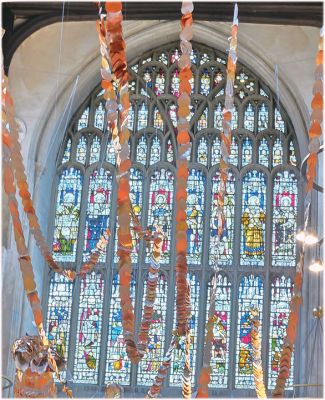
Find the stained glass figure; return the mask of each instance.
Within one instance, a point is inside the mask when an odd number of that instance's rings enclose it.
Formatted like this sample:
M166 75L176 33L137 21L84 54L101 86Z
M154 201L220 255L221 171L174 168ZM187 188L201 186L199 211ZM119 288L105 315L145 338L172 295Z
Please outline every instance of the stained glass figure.
M272 166L274 167L283 163L283 149L282 144L280 138L276 138L273 145L273 151Z
M177 97L179 97L179 84L180 86L179 70L177 69L175 69L171 76L171 94Z
M238 166L238 141L235 136L232 136L232 140L230 150L229 160L228 160L230 164L232 164L236 166Z
M68 139L64 152L62 159L62 164L69 161L70 160L71 150L71 139Z
M283 119L281 114L277 108L275 108L274 113L274 124L275 129L276 129L284 133L285 133L285 123Z
M85 235L84 252L83 256L84 262L88 257L90 252L97 247L96 245L101 235L108 226L109 222L112 188L112 177L111 172L102 168L98 172L98 170L93 171L89 179L88 198L85 231ZM99 259L101 262L105 261L105 254L102 254Z
M76 161L81 163L81 164L85 165L86 161L87 149L87 144L86 140L84 136L81 136L78 143L76 153Z
M161 114L156 106L154 109L154 127L163 130L164 128L164 122L162 118Z
M73 281L72 282L60 274L54 273L51 277L49 286L48 305L46 330L48 333L48 338L52 343L54 348L59 355L67 359L69 344L69 338L71 318ZM62 370L61 375L64 379L66 372Z
M171 103L168 108L168 113L169 117L171 120L174 127L175 129L177 126L177 106L173 103Z
M214 313L215 320L213 332L214 336L212 344L212 351L210 364L211 368L210 382L210 386L216 388L226 388L228 384L229 356L229 350L231 311L231 284L227 277L220 274L217 275L217 287L215 303L215 315ZM209 281L207 297L206 320L208 320L208 315L212 285Z
M204 213L204 197L206 181L206 177L202 171L194 169L190 169L189 174L187 188L188 197L187 198L187 222L188 226L187 233L187 242L188 246L187 251L187 262L190 264L200 264L202 252L203 229Z
M113 143L112 138L110 137L107 144L106 161L114 165L116 164L116 160L115 149Z
M252 141L250 138L246 137L243 141L242 146L242 166L248 165L248 164L252 163L253 150L253 146Z
M254 388L253 367L252 353L251 334L250 312L252 307L259 311L259 319L262 331L263 315L263 299L264 291L262 279L259 276L249 275L242 278L239 286L238 303L238 322L237 335L236 358L235 387L247 389Z
M153 231L158 225L163 231L165 236L163 241L162 248L161 263L168 263L170 256L171 223L173 204L174 178L173 173L165 169L155 170L151 177L150 182L148 224ZM150 252L147 252L147 263L149 260Z
M93 162L98 162L100 158L100 139L96 136L93 140L90 150L90 164L95 163Z
M210 80L211 82L209 70L206 68L205 67L201 76L200 87L200 94L207 96L209 95L210 91Z
M238 110L236 106L235 105L232 111L232 112L231 129L233 130L238 128Z
M207 141L205 137L202 137L199 142L198 148L197 151L197 162L207 166L208 162L208 145Z
M294 166L297 166L297 160L295 152L295 148L292 139L289 144L289 163Z
M209 261L210 265L214 265L217 261L226 265L231 265L233 257L234 224L235 204L235 176L230 169L228 172L228 180L226 186L226 193L224 197L224 211L225 223L220 242L218 244L218 201L220 189L220 174L219 170L212 178L211 201L210 236L210 242Z
M267 169L269 166L269 149L268 142L265 138L261 138L263 139L260 142L258 152L258 160L259 164L265 166Z
M158 136L155 136L152 141L150 152L150 165L152 165L160 161L161 155L161 145L160 140Z
M297 208L298 194L297 179L294 173L290 171L283 171L276 174L274 178L273 193L273 220L272 243L272 258L274 266L293 267L295 266L296 254L296 243L295 234L296 230Z
M137 385L151 386L154 378L164 357L165 330L166 324L167 296L167 278L164 274L160 274L156 292L156 299L154 307L154 312L152 318L152 323L149 330L149 338L147 352L142 361L138 364L137 379ZM145 280L144 287L144 291L145 293L147 283ZM143 297L142 310L144 306L145 297Z
M156 76L155 85L154 91L157 96L164 94L165 90L165 77L163 69L160 69L157 74Z
M139 130L147 127L148 117L148 109L147 105L143 102L139 108L138 111L138 118L137 129Z
M194 273L188 273L188 279L190 284L191 296L191 316L189 321L190 337L190 366L192 373L192 386L195 382L196 364L197 344L198 318L200 298L200 282L198 276ZM182 386L182 373L184 366L185 356L185 343L184 338L181 338L172 355L172 360L170 370L170 386ZM176 307L174 304L174 314L173 329L176 329Z
M213 141L211 155L211 166L215 165L219 163L220 163L221 153L221 143L219 138L217 136Z
M286 335L286 330L288 323L290 309L289 305L293 294L293 284L290 277L280 276L282 277L276 277L271 284L270 318L269 344L268 371L268 389L274 389L279 372L279 364L284 338ZM294 354L293 352L291 361L290 376L286 383L286 388L292 388L294 367Z
M265 229L266 207L266 190L267 184L265 175L261 172L254 170L250 171L244 176L242 190L242 217L241 240L241 265L251 265L260 266L264 265L265 241Z
M213 87L217 87L224 78L223 72L219 71L217 72L216 73L214 77L213 83Z
M223 110L223 106L220 102L218 103L217 104L214 113L214 127L217 129L222 130Z
M174 161L174 157L173 146L171 140L169 139L167 143L167 161L171 163Z
M142 135L138 141L136 153L136 161L141 163L144 165L146 164L146 160L148 149L147 140L145 136L146 135Z
M128 129L130 129L132 132L134 125L134 106L132 103L131 106L129 109L127 125Z
M245 108L244 119L244 128L250 131L254 132L254 128L255 112L253 107L251 103L248 103Z
M94 124L95 127L103 131L104 125L105 110L102 103L100 102L96 109L95 113Z
M84 111L79 120L78 123L77 129L78 131L87 127L88 127L89 113L89 107L87 107Z
M164 63L166 66L168 63L168 57L166 53L164 52L162 52L158 57L158 61Z
M107 356L105 376L105 383L111 383L112 381L122 385L130 385L130 377L131 363L126 353L125 344L123 337L121 306L119 291L119 273L114 273L112 281L112 290L109 310L108 331ZM132 277L130 287L130 295L132 300L132 304L134 305L135 293L135 280L133 274Z
M258 106L258 120L257 124L258 132L260 132L268 128L268 106L263 103L262 104Z
M178 49L176 48L171 54L171 63L173 63L177 62L180 58L180 54Z
M73 378L75 383L98 384L98 377L100 354L100 348L102 324L102 312L104 301L104 282L100 273L92 272L82 278L80 284L80 297L77 328L76 349L74 364L74 369Z
M144 70L143 77L144 82L145 80L146 86L147 87L152 88L152 68L147 68Z
M208 108L205 108L197 123L197 129L198 131L202 129L206 129L208 126Z
M82 186L82 176L80 170L74 168L70 168L63 171L60 177L56 205L56 211L54 227L53 252L56 260L64 262L74 262L76 257L76 253L78 232Z

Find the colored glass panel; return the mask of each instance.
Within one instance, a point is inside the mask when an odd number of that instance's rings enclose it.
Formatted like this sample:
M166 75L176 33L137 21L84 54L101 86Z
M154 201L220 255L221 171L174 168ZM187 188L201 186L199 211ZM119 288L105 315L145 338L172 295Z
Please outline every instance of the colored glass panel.
M263 102L260 106L259 104L258 111L258 132L262 131L268 128L268 108Z
M244 265L251 265L260 266L264 265L265 241L265 229L266 207L266 190L267 184L265 175L258 171L254 170L249 172L244 176L242 190L242 212L241 245L241 263Z
M206 53L204 53L202 54L201 55L200 63L201 65L210 61L210 56Z
M275 108L274 115L274 123L275 129L276 129L284 133L285 133L285 123L281 115L281 114L277 108Z
M209 95L210 91L210 83L211 79L210 78L210 74L208 69L204 69L202 75L201 74L200 89L200 94L207 96Z
M77 146L76 155L76 161L81 163L81 164L85 165L86 161L87 149L87 144L86 140L84 136L83 136L81 137L80 138Z
M286 330L288 323L290 308L290 303L293 293L293 284L290 278L282 276L274 279L271 285L270 317L269 345L268 378L268 389L274 389L279 372L279 364L284 338L286 335ZM286 383L286 388L292 388L293 381L294 361L294 354L293 352L291 360L290 376Z
M134 106L133 103L129 109L127 125L128 129L130 129L132 132L134 125Z
M136 160L144 165L146 164L147 150L148 152L147 140L145 136L143 134L138 141L136 156Z
M173 63L177 62L180 58L180 54L178 49L176 48L171 54L171 63Z
M199 130L207 128L208 124L208 108L205 108L203 112L198 121L197 125L197 129L199 132Z
M207 166L208 162L208 145L207 141L205 137L202 137L199 142L197 153L197 162Z
M102 325L102 312L104 300L104 284L102 276L97 273L93 272L81 278L80 287L80 298L79 307L77 328L76 349L74 365L74 372L73 376L74 382L79 383L95 384L98 383L98 377L100 354L101 331Z
M169 105L168 110L168 114L171 120L174 127L175 129L177 126L177 106L173 103Z
M114 165L116 164L116 160L115 149L113 143L112 138L110 137L107 144L106 161Z
M164 52L162 52L158 57L158 61L164 63L166 66L168 63L168 57L166 53Z
M96 136L93 140L90 150L90 164L95 163L93 162L98 162L100 158L100 139Z
M217 286L215 302L215 321L213 331L214 336L212 344L212 351L210 364L211 368L210 382L209 386L216 388L226 388L228 383L229 357L230 324L231 302L231 284L226 276L218 274L217 279ZM209 282L208 288L206 314L206 320L208 320L208 316L211 292L212 288L211 282Z
M218 171L212 178L212 188L211 193L212 197L211 204L210 233L210 244L209 261L210 265L214 265L217 261L223 264L231 265L233 257L234 224L235 204L235 176L230 169L228 172L228 180L226 186L226 193L224 197L224 214L225 222L224 229L219 242L218 239L218 200L220 184L220 172Z
M282 144L280 138L277 138L274 143L273 146L273 151L272 166L274 167L283 163L283 149Z
M177 97L179 96L179 88L180 82L179 73L178 69L175 69L171 76L171 94Z
M269 148L267 140L264 137L260 142L259 146L258 155L258 160L259 164L265 166L267 169L269 166Z
M221 102L217 103L214 113L214 127L217 129L222 130L223 111L223 107L221 103L219 103Z
M84 111L79 120L78 119L78 124L77 129L78 131L87 127L88 126L89 114L89 107L87 107Z
M212 166L217 164L220 163L221 153L221 143L219 138L217 136L213 141L212 147L211 158L211 164Z
M173 145L172 144L170 138L167 143L167 161L172 163L174 159Z
M213 86L214 87L218 86L223 79L224 79L224 76L222 72L221 71L217 71L219 72L216 72L214 77Z
M142 103L138 111L138 118L137 129L139 130L147 127L148 115L148 108L146 104L144 103Z
M245 106L244 121L244 128L248 130L253 132L254 130L254 126L255 114L254 109L251 103L248 103L246 107Z
M168 263L170 258L171 221L173 208L174 177L171 171L161 169L154 172L150 180L149 206L148 219L148 225L154 230L157 225L163 230L165 236L163 241L162 248L161 263ZM150 253L148 251L147 256L147 262L149 262ZM152 244L150 245L150 251L151 253Z
M90 252L96 248L96 245L100 237L109 224L110 209L112 189L112 177L110 172L102 168L99 170L94 170L90 176L89 183L87 209L85 231L85 239L83 259L85 261L88 257ZM105 253L98 258L101 262L105 261Z
M294 141L290 141L289 146L289 163L292 165L297 166L297 160L295 152L295 148L293 142Z
M235 105L232 111L232 112L231 129L233 130L238 128L238 110L236 106Z
M243 142L242 145L242 166L244 166L252 163L253 149L253 144L251 139L247 137L246 137Z
M159 136L155 136L152 141L150 153L150 165L152 165L160 161L161 155L161 146L160 139L157 137Z
M56 205L56 215L55 215L53 247L54 258L59 261L74 262L76 257L76 253L78 232L82 186L82 176L80 171L74 168L70 168L63 171L60 177Z
M252 348L251 341L251 332L250 313L252 307L259 310L259 320L261 324L261 329L262 331L263 309L263 296L264 292L262 279L258 276L250 275L243 277L239 286L238 303L238 324L237 335L236 358L235 387L237 388L252 389L256 386L254 384L253 371Z
M294 267L296 258L296 241L295 236L296 228L298 194L297 179L294 173L290 171L283 171L276 174L274 178L273 193L273 220L272 243L272 253L273 265L278 266Z
M99 104L96 109L95 113L94 124L95 127L103 131L104 125L105 110L102 103L99 103Z
M62 164L69 161L70 160L71 150L71 140L70 138L67 142L64 152L62 160Z
M156 106L154 109L154 127L163 130L164 128L164 122L162 118L161 114Z
M152 68L146 68L143 74L143 80L144 80L146 84L146 89L147 87L152 88Z
M160 365L164 357L165 328L166 324L167 296L167 277L161 273L159 279L157 286L156 293L156 297L152 319L152 321L149 332L147 352L142 360L138 365L137 378L137 385L151 386L154 379L158 371ZM147 283L145 280L144 287L144 294L145 292ZM145 297L143 297L142 310L144 306Z
M164 72L161 68L156 75L155 86L154 91L157 96L164 94L165 88L165 77Z
M232 140L230 149L229 162L231 164L238 166L238 142L234 135L233 137L232 135Z

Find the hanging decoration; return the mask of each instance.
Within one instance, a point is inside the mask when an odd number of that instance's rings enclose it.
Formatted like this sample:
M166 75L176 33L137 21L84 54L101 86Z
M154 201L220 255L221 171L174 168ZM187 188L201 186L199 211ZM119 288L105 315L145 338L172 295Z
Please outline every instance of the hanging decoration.
M219 246L225 225L224 208L224 199L226 192L226 186L228 178L228 168L230 153L231 141L231 128L232 116L234 108L233 95L233 90L235 77L237 58L237 43L238 21L238 7L236 2L234 10L233 24L231 29L230 46L228 57L226 86L225 95L225 107L223 111L223 118L222 125L223 131L221 135L221 149L220 172L220 183L218 195L217 213L218 225L217 246ZM203 366L200 373L199 380L199 385L197 397L208 397L208 385L210 381L211 368L210 365L213 335L213 327L215 320L215 315L216 280L217 282L216 274L218 270L218 260L216 259L214 268L215 272L213 279L209 308L208 318L203 359Z
M112 383L107 385L105 391L105 398L122 398L124 393L124 390L122 386L116 383Z
M258 316L259 310L252 308L250 313L251 315L250 319L251 327L251 339L252 349L253 369L253 373L257 397L260 398L266 399L267 397L264 382L264 376L261 357L261 349L260 326L260 322Z
M307 173L306 171L307 183L306 192L308 193L312 190L314 181L316 176L317 156L320 146L320 137L322 133L321 125L323 120L323 29L321 29L320 38L316 59L315 82L313 88L313 99L311 105L312 109L311 118L311 125L309 131L309 144L308 148L310 153L307 162Z

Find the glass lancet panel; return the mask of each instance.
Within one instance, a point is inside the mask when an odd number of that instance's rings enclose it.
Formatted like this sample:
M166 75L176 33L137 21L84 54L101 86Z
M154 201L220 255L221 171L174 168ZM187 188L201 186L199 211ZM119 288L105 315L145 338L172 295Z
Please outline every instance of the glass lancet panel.
M128 129L130 129L132 132L134 125L134 106L133 103L129 109L127 125Z
M138 118L137 129L139 130L147 127L148 115L148 108L146 104L144 103L142 103L138 111Z
M94 163L99 161L100 157L100 139L96 136L93 141L90 150L90 164Z
M207 128L208 124L208 108L205 108L205 109L199 119L197 125L197 129L199 132L199 130Z
M71 150L71 140L70 138L67 142L64 152L62 160L62 164L69 161L70 160Z
M168 113L169 117L171 120L174 127L175 129L177 126L177 106L173 103L169 105L168 109Z
M105 110L102 103L99 103L99 104L96 109L95 113L94 124L95 127L103 131L104 125Z
M217 73L216 71L213 82L213 87L217 87L224 78L223 72L219 71Z
M217 164L220 163L221 153L221 143L219 138L217 136L213 141L211 155L211 164L212 166Z
M154 91L157 96L164 94L165 88L165 77L164 72L161 68L156 75L155 86Z
M232 140L230 149L229 162L231 164L238 166L238 142L234 135L233 137L232 135Z
M202 171L194 169L190 169L189 173L187 189L187 222L188 226L187 233L187 262L190 264L200 264L202 252L203 231L204 211L204 197L206 181L206 177Z
M220 182L220 172L218 171L212 178L212 189L211 193L212 197L211 202L210 234L210 252L209 261L210 265L214 265L217 261L223 264L231 265L233 257L234 222L235 206L235 176L230 169L228 172L228 180L226 186L226 193L224 197L224 207L225 227L218 245L218 215L217 211Z
M238 110L236 106L235 105L232 111L232 112L231 129L233 130L238 128Z
M296 241L295 236L296 228L298 192L297 179L294 173L290 171L277 172L274 179L273 194L273 220L272 243L272 257L274 266L293 267L295 266L296 253Z
M142 135L139 140L138 142L136 154L136 161L137 161L144 165L146 164L146 160L148 149L146 136Z
M148 220L148 224L154 231L156 226L159 226L163 231L165 236L163 241L162 248L161 263L168 263L170 256L171 223L173 208L174 177L171 171L163 169L154 172L151 177L150 184L149 205ZM149 262L150 253L147 253L147 262ZM151 252L152 244L150 250Z
M285 123L281 115L281 114L277 108L275 108L274 115L274 121L275 129L276 129L284 133L285 133Z
M281 165L283 161L283 149L282 144L280 138L277 138L274 143L273 147L273 151L272 166L274 167L278 165Z
M81 164L85 165L86 161L87 149L87 144L86 140L84 136L83 136L81 137L80 138L77 146L76 155L76 161L81 163Z
M167 277L161 273L157 286L156 295L156 299L154 307L154 312L152 318L152 323L149 330L149 338L147 352L142 361L138 364L137 381L137 385L151 386L154 379L157 373L164 356L165 329L166 325L167 294ZM147 283L145 280L144 289L144 294L145 292ZM143 297L142 311L144 306L145 297Z
M152 88L152 68L146 68L143 74L143 80L144 80L146 84L146 89L147 87Z
M254 132L254 126L255 112L253 107L251 103L248 103L246 107L245 106L244 121L244 128L250 131Z
M217 103L214 113L214 127L217 129L222 130L223 111L223 107L221 103L219 103L221 102Z
M284 338L286 335L286 330L288 323L290 309L289 305L293 294L293 285L291 279L284 276L280 277L276 277L271 284L270 318L269 345L268 377L268 389L274 389L279 372L279 364ZM291 361L290 376L286 383L286 388L292 388L293 381L294 361L294 354L293 352Z
M269 149L268 142L264 137L260 142L259 146L258 155L258 160L259 164L265 166L267 169L269 166Z
M80 211L80 206L82 187L82 176L80 171L74 168L70 168L63 171L60 177L56 205L56 211L54 227L53 252L53 256L57 261L68 262L74 262L76 258L76 254L78 231Z
M250 388L254 389L254 379L252 374L253 370L252 350L251 339L251 334L250 313L251 307L257 308L259 312L259 318L262 328L263 296L264 292L262 279L258 276L251 275L243 277L239 286L238 303L238 324L237 335L236 358L235 387L247 389Z
M170 139L169 139L167 143L167 161L171 163L173 162L174 158L173 146Z
M198 276L194 273L188 273L188 279L190 284L191 296L191 316L189 321L190 337L190 367L192 372L191 379L193 385L195 381L196 365L198 326L198 322L200 287L200 282ZM170 386L182 386L182 373L184 366L185 356L185 345L184 338L181 338L173 353L170 371ZM173 329L176 329L176 307L174 304L174 316Z
M207 166L208 162L208 146L207 139L204 137L202 137L199 142L197 153L197 162Z
M81 279L80 285L80 300L79 307L77 328L76 349L74 365L74 372L73 376L74 382L79 383L96 384L98 380L99 363L102 322L102 312L104 300L104 283L101 274L92 272Z
M216 388L226 388L228 384L229 356L230 320L231 304L231 284L226 276L218 274L217 279L217 287L215 303L215 320L213 332L214 336L212 347L212 352L210 364L211 368L212 368L210 378L211 376L210 386ZM211 282L209 282L207 298L206 320L208 320L209 305L212 287Z
M179 88L180 82L179 73L178 69L174 69L176 70L172 73L171 80L171 94L177 97L179 96Z
M206 53L204 53L201 55L200 64L201 65L210 61L210 56Z
M77 129L78 131L87 127L88 126L89 114L89 107L87 107L84 111L79 120L78 119L78 124Z
M171 59L170 57L171 63L174 63L180 59L180 54L178 49L176 48L171 54Z
M114 165L116 164L116 160L115 149L113 143L112 138L110 137L107 144L106 161Z
M206 68L205 68L201 76L200 87L200 94L207 96L209 95L210 91L210 82L211 80L209 70Z
M166 53L162 52L158 57L158 61L164 63L166 66L168 63L168 55Z
M294 146L293 141L290 141L289 148L289 163L292 165L297 166L297 161L296 157L295 150Z
M161 155L161 146L160 139L157 137L159 136L155 136L152 141L150 153L150 165L152 165L160 161Z
M96 249L96 245L100 237L109 224L110 209L112 189L112 177L110 172L101 168L99 171L95 170L90 176L88 194L86 221L85 230L85 238L83 260L85 261L92 250ZM105 261L105 253L98 258L101 262Z
M106 364L105 379L106 384L114 382L123 385L130 385L130 377L131 363L126 353L123 335L121 305L119 290L119 276L116 272L113 277L109 312L108 329L107 358ZM132 276L130 287L130 295L132 300L132 304L134 305L135 293L135 278Z
M154 109L154 126L155 128L163 130L164 128L164 122L162 118L161 114L156 106Z
M253 144L251 139L247 137L243 140L242 147L242 166L244 166L252 163L253 151Z
M258 132L260 132L268 128L268 106L263 103L258 107Z
M265 175L258 171L254 170L248 172L243 179L242 192L242 217L241 240L241 264L245 265L264 266L265 241L265 229L266 207L266 190L267 184Z

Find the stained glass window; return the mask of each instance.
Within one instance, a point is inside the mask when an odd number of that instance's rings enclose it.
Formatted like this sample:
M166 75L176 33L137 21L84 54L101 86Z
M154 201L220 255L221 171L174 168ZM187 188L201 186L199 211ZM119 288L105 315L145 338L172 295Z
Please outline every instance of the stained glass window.
M213 141L212 147L211 158L211 164L212 166L219 163L220 162L221 154L221 143L219 138L217 136Z
M238 128L238 110L236 106L235 105L232 111L232 112L231 129L233 130Z
M157 96L159 96L162 94L164 94L165 88L165 77L164 72L161 68L157 73L156 78L154 91Z
M273 145L273 153L272 166L274 167L278 165L281 165L283 161L283 151L282 144L280 138L276 138L276 139Z
M170 103L168 110L168 114L171 120L174 127L176 128L177 126L177 107L173 102L171 105Z
M231 265L233 256L234 219L235 207L235 177L230 169L228 172L228 181L226 185L226 193L224 197L224 211L225 223L224 230L221 237L220 243L218 244L218 201L220 182L220 174L218 171L212 178L211 203L210 232L210 242L209 261L210 265L214 265L217 261L223 264Z
M232 136L232 140L230 150L229 160L228 160L230 164L232 164L236 166L238 166L238 142L235 136Z
M200 90L200 94L207 96L210 92L210 80L211 82L209 70L206 68L205 67L201 76Z
M105 383L110 383L115 382L124 385L130 385L130 379L131 363L126 353L125 344L123 337L122 319L121 310L121 304L119 290L119 273L114 273L111 288L112 288L110 305L109 309L108 330L107 357L105 379ZM130 287L130 293L133 305L134 305L135 293L135 278L132 276Z
M159 55L158 60L158 61L163 63L167 65L168 63L168 57L166 53L163 52Z
M229 356L230 325L231 317L230 313L231 311L231 284L227 277L219 274L217 276L217 288L215 302L215 320L213 332L214 336L212 344L212 351L210 365L212 369L210 377L211 377L210 386L217 388L226 388L228 384ZM208 321L208 316L211 292L212 288L211 282L209 282L207 298L206 317Z
M289 162L290 164L295 166L297 165L297 161L295 153L295 149L294 146L293 141L290 141L289 146Z
M109 171L102 168L100 170L96 170L90 175L89 184L88 195L87 210L85 230L85 237L84 254L83 259L86 260L91 251L96 248L96 245L101 235L108 226L109 221L112 187L112 177ZM106 256L102 255L100 257L100 261L104 261Z
M265 138L261 138L263 139L260 142L258 152L258 163L268 168L269 164L269 148L267 140Z
M246 107L245 106L244 121L244 128L248 130L253 132L254 130L254 126L255 112L253 107L251 103L248 103Z
M146 104L144 103L142 103L138 111L138 121L137 126L138 130L142 129L146 127L147 127L148 115L148 108Z
M222 130L223 111L223 107L221 103L219 103L221 102L217 103L214 113L214 127L217 129Z
M201 63L201 65L210 61L210 58L208 54L207 53L203 53L201 56L200 65Z
M150 165L152 165L160 161L161 147L160 138L159 140L158 136L155 136L152 141L150 155Z
M207 166L208 162L208 145L207 141L205 137L202 137L199 142L197 153L197 162Z
M244 265L250 265L261 266L264 264L265 242L265 229L266 207L266 192L267 182L264 174L258 171L254 170L249 172L244 176L242 188L242 212L241 245L241 263Z
M67 142L62 159L62 164L69 161L70 160L71 150L71 140L70 138Z
M213 84L214 87L218 86L220 83L224 78L223 72L219 71L215 73Z
M171 82L171 94L175 95L177 98L179 95L179 88L180 82L179 73L178 69L174 69L176 70L172 73Z
M146 83L146 87L152 88L152 69L150 68L146 68L143 74L143 79L145 82Z
M169 139L167 143L167 161L172 163L174 159L173 146L170 139Z
M134 106L132 103L130 109L129 107L128 120L127 125L128 129L133 130L134 124Z
M253 370L252 350L251 339L251 332L250 313L252 307L259 311L259 319L262 328L263 295L264 292L262 279L259 276L249 275L243 277L239 285L238 304L238 318L237 341L236 357L235 388L254 388L254 379L252 374Z
M162 118L161 114L156 106L154 109L154 127L163 130L164 128L164 122Z
M95 163L93 162L98 162L100 158L100 139L96 136L93 140L90 150L90 164Z
M246 137L243 141L242 146L242 166L248 165L248 164L252 163L253 149L252 141L250 138Z
M137 385L151 386L154 378L157 373L164 356L165 329L166 325L167 295L167 278L164 274L160 274L156 292L156 299L152 319L152 323L149 330L149 338L147 352L142 361L138 364L137 381ZM145 280L144 289L145 294L147 283ZM145 296L143 298L142 310L143 309Z
M107 144L106 161L114 165L116 164L116 160L115 149L113 143L112 138L110 137Z
M208 124L208 110L206 107L203 112L198 121L197 125L197 129L199 132L199 130L207 128Z
M63 171L60 177L56 205L56 211L54 227L53 251L55 259L59 261L71 262L75 261L76 254L80 209L80 205L82 188L82 176L80 170L74 168L70 168Z
M143 135L142 135L139 140L138 142L136 154L136 161L137 161L145 165L146 164L147 150L148 152L147 140L145 136Z
M94 126L97 128L101 130L103 130L104 126L104 122L105 110L102 103L99 103L98 107L96 108L95 115Z
M189 321L190 337L190 367L192 372L191 376L192 384L194 384L196 369L197 338L199 306L200 286L200 281L198 277L195 273L188 273L188 279L190 284L191 296L191 316ZM182 373L184 366L185 356L185 343L184 338L181 338L172 355L172 360L170 370L170 386L182 386ZM176 329L176 307L174 303L174 316L173 329Z
M80 296L76 343L76 349L74 365L74 371L73 378L75 382L91 384L96 384L98 381L98 375L100 355L101 330L102 326L102 312L104 301L104 282L100 273L92 272L82 278L80 284Z
M268 128L268 108L263 102L258 108L258 120L257 124L258 128L258 132L262 131Z
M291 267L295 266L296 254L296 244L295 233L297 228L296 223L298 190L297 185L297 179L294 173L289 171L282 171L284 172L279 172L275 175L273 189L273 222L272 245L272 253L273 265L278 266L284 266Z
M178 49L176 48L171 54L171 63L174 63L180 59L180 54Z
M187 188L188 197L187 198L187 222L188 226L187 233L187 242L188 246L187 251L187 262L193 264L199 264L201 261L203 232L204 210L204 197L206 181L206 178L202 171L194 169L190 169L189 174Z
M275 129L276 129L284 133L285 133L285 124L283 119L278 109L276 108L275 107L274 114L274 125Z
M82 114L78 122L78 125L77 129L78 131L82 129L87 127L88 126L89 112L89 107L87 107Z
M170 258L170 247L171 223L173 205L174 178L173 173L165 169L161 169L155 171L151 177L150 184L149 202L148 225L154 229L158 225L163 231L165 236L163 241L162 248L161 263L168 263ZM149 261L149 254L147 254L147 261Z
M77 147L76 156L76 161L81 163L84 164L86 163L87 148L87 144L86 140L84 136L81 136L78 143Z
M286 278L284 275L280 277L276 277L271 284L270 318L269 342L268 373L268 388L272 390L275 386L279 371L279 363L283 344L283 340L286 335L286 330L288 323L290 308L290 303L293 293L293 284L290 278ZM294 368L290 367L290 376L286 383L286 387L292 387L293 381L293 374ZM294 366L294 353L292 353L291 365Z

